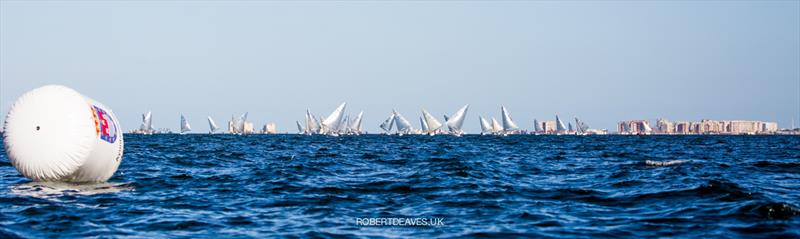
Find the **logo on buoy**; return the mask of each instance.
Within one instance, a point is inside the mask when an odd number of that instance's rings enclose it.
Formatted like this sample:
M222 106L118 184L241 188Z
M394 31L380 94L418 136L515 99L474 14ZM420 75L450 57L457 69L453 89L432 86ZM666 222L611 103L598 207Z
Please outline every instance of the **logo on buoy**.
M110 143L114 143L117 138L117 130L113 120L111 116L105 111L97 106L93 106L95 113L96 111L96 116L99 123L99 131L101 139Z

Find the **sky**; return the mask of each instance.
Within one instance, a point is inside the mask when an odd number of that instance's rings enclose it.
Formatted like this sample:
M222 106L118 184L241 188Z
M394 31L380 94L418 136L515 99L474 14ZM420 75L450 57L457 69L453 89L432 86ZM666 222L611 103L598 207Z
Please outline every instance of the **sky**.
M142 113L152 110L155 127L179 128L180 114L185 114L196 132L208 132L207 115L222 125L232 116L246 112L259 129L265 122L275 122L280 132L296 132L295 121L302 120L306 109L325 117L341 102L348 102L347 111L353 116L363 109L365 130L379 132L378 126L395 108L417 127L422 108L441 118L470 103L464 130L473 133L480 131L478 116L500 118L500 105L505 105L520 128L533 128L533 120L553 120L556 114L565 119L580 118L592 127L616 131L616 121L635 119L661 119L697 121L703 119L777 121L780 127L789 127L792 119L800 126L800 1L433 1L344 1L334 2L312 1L68 1L0 1L0 113L4 116L17 97L30 90L46 84L63 84L107 105L115 112L125 131L139 127Z

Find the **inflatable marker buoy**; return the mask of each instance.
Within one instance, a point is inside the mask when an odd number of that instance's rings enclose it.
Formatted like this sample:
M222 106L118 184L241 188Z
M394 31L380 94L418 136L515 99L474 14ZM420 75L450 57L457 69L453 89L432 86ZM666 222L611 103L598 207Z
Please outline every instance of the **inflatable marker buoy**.
M117 119L111 110L102 104L87 97L68 87L56 85L48 85L30 91L19 97L9 110L5 120L4 131L4 146L10 161L23 176L35 181L90 182L102 182L108 180L118 168L123 154L123 135Z

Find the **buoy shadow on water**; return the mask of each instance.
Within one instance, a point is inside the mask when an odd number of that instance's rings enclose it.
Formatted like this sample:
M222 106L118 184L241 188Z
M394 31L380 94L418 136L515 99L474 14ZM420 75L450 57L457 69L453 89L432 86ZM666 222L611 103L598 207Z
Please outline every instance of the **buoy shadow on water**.
M47 182L28 182L11 187L11 193L18 196L24 196L40 198L51 198L65 196L88 196L100 194L115 193L126 191L134 191L135 189L131 183L111 183L107 182L101 183L83 183Z

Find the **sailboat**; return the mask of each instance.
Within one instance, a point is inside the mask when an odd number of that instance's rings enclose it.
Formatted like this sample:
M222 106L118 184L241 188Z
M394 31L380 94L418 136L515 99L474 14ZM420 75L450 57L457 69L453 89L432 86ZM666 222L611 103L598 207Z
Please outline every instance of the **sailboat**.
M451 134L460 136L464 133L462 129L463 124L465 117L466 114L469 107L469 103L461 108L455 113L450 117L445 117L446 121L446 124Z
M501 106L502 120L502 128L504 132L504 134L511 133L512 133L520 128L512 121L512 120L507 110L504 106Z
M484 118L481 116L479 116L479 119L481 127L481 135L483 135L487 133L492 133L493 129L492 125Z
M443 125L428 112L424 109L422 109L423 116L426 124L428 128L426 132L423 132L430 135L435 135L438 129L439 130L442 126Z
M556 116L556 132L560 134L560 133L564 133L568 130L567 129L563 121L561 121L557 114Z
M273 134L277 133L277 130L276 125L274 122L270 122L270 123L265 124L262 129L262 133L265 134Z
M210 116L207 117L207 118L210 130L209 133L212 134L219 128Z
M538 133L542 133L543 131L542 126L538 120L536 119L534 119L534 132L538 134Z
M503 128L497 120L493 117L492 116L491 124L492 122L491 128L493 133L497 134L502 132L503 130Z
M576 130L578 134L583 134L581 135L587 134L587 132L589 129L589 127L585 122L581 121L576 117L575 119L576 125Z
M652 128L648 125L650 124L646 121L643 122L644 133L647 134L653 133L651 132L653 131Z
M241 115L237 121L237 123L236 125L238 133L243 134L249 133L247 129L246 130L246 125L248 125L247 119L248 115L249 112L245 112L245 113Z
M146 134L152 134L154 131L152 124L152 116L151 111L146 112L148 113L142 115L142 123L140 127L140 129L141 133Z
M384 130L386 134L391 134L391 131L395 121L395 115L393 112L379 127Z
M180 133L182 134L186 132L191 131L191 128L188 122L183 114L181 114L181 120L180 129Z
M363 111L361 111L353 121L350 125L350 128L353 134L358 135L363 133L362 130L362 123Z
M299 133L301 133L301 134L305 132L305 129L304 128L299 121L296 121L297 128Z
M346 106L346 102L341 104L327 117L321 122L321 133L333 136L338 136L337 130L340 129L340 125L342 124L343 114Z
M303 132L304 133L308 135L314 134L320 132L320 126L319 122L316 117L313 113L311 113L309 109L307 109L305 117L305 128Z
M395 110L393 110L393 114L395 115L395 119L394 121L396 125L399 136L400 135L413 133L414 129L412 127L411 123L403 117L400 113Z

